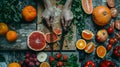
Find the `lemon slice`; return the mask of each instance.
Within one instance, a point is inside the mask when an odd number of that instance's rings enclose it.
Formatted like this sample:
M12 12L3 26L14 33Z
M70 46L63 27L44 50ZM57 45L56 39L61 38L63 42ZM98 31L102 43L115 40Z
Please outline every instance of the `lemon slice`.
M47 54L44 52L40 52L39 54L38 52L37 58L39 62L43 62L46 61L47 57Z

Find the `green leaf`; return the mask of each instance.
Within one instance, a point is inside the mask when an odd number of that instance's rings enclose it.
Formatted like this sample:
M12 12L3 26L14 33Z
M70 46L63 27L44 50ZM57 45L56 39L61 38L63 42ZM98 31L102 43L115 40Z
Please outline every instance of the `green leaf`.
M75 11L78 12L81 10L78 8L76 8Z
M79 22L76 20L74 20L74 24L77 24Z

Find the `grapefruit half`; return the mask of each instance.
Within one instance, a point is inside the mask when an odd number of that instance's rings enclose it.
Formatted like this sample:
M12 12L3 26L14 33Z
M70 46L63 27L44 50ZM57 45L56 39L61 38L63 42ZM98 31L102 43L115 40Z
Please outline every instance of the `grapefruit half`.
M43 33L39 31L32 31L34 32L30 33L30 35L29 35L27 40L28 46L29 48L35 51L39 51L43 50L46 46L46 42L45 37Z

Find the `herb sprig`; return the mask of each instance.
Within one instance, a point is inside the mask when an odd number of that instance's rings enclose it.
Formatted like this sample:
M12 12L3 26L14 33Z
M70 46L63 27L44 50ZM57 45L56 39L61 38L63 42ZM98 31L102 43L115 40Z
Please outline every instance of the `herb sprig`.
M0 3L0 12L1 10L0 15L0 22L11 23L21 22L20 21L22 17L21 14L21 12L22 9L20 9L20 1L18 0L1 0Z

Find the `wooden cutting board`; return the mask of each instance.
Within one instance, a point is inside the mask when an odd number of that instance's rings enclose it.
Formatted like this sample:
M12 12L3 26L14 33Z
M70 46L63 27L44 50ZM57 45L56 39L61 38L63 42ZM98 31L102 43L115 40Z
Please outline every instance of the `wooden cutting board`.
M69 32L66 36L65 34L65 37L63 45L63 50L76 50L75 44L76 40L76 26L75 25L71 25L71 27L73 34L71 35ZM57 0L56 2L56 0L51 0L52 4L53 5L55 10L56 10L55 13L55 17L53 22L52 23L52 28L60 28L62 31L60 20L60 15L62 11L62 8L65 6L61 5L56 5ZM42 20L41 16L42 18L42 13L44 10L44 6L41 5L41 3L38 3L38 8L37 6L38 11L36 12L38 12L37 19L37 30L41 31L45 34L50 32L48 28L43 24ZM60 46L59 40L61 40L61 35L58 36L59 38L58 42L53 43L52 46L53 44L53 49L55 50L59 50L59 46ZM49 42L48 44L47 42L47 46L45 50L50 50ZM70 40L69 37L70 37L73 36L72 37Z

